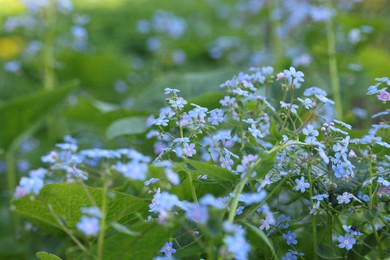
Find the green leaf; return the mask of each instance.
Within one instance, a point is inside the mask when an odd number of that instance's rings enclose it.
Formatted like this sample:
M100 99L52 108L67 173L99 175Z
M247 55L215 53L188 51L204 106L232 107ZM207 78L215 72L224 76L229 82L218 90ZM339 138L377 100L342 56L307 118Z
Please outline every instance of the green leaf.
M74 87L74 83L67 86L54 89L49 91L45 90L38 91L31 95L20 97L6 102L0 105L0 120L1 124L0 131L0 149L7 150L14 141L28 131L43 119L56 106L67 96Z
M266 235L265 235L263 231L253 225L248 223L244 223L245 227L246 226L256 235L268 246L272 253L274 257L274 259L278 259L274 248L273 245Z
M325 259L337 259L338 257L334 249L334 248L329 245L325 244L321 244L317 246L316 251L317 255Z
M73 127L73 132L82 132L95 133L99 135L105 135L106 133L107 127L116 121L124 118L133 117L142 117L146 118L150 113L146 111L136 111L119 108L109 103L103 103L95 99L89 98L79 98L76 105L68 108L64 113L67 117Z
M58 221L62 221L67 227L74 229L82 214L81 215L80 207L88 207L93 205L90 199L94 200L97 206L101 205L102 190L99 188L84 187L78 184L56 183L58 184L47 184L40 192L39 196L34 197L28 196L16 199L12 201L12 207L14 211L33 222L44 227L53 227L57 229L62 229ZM142 199L119 192L110 191L113 196L110 196L108 201L107 220L109 222L124 220L124 217L129 218L135 213L142 210L146 205ZM51 212L50 207L56 216L56 219Z
M229 171L220 167L212 165L206 162L199 162L187 159L188 164L180 164L181 166L178 170L179 175L181 180L184 180L178 185L173 187L171 191L177 195L181 200L191 200L192 196L190 184L187 173L179 170L185 168L190 172L193 180L193 185L199 198L208 193L212 194L215 196L226 195L226 193L230 191L234 184L236 179L236 177ZM202 175L207 175L207 179L197 178Z
M253 171L257 173L256 174L255 179L260 179L262 178L273 168L277 150L272 151L274 152L260 152L259 157L259 159L256 163L253 168Z
M119 232L126 234L130 236L132 236L139 235L139 232L136 232L132 231L126 227L126 226L116 222L115 222L111 224L112 227Z
M188 160L189 164L191 165L203 174L207 175L209 179L218 181L229 182L233 182L236 180L236 176L231 172L228 170L211 164L206 162L201 162L190 160Z
M131 226L131 230L133 230L141 235L136 236L131 236L121 233L117 233L107 238L104 244L104 259L151 259L158 254L159 251L162 247L170 238L177 228L174 226L168 226L160 225L153 221L141 223Z
M36 254L37 258L39 258L41 260L61 260L61 258L53 254L41 251L42 252L37 252Z
M146 131L147 127L146 126L146 118L144 117L130 117L128 118L124 118L116 121L109 126L106 132L106 135L108 139L112 139L119 136L125 135L129 135L140 134Z
M58 71L60 77L67 78L77 78L85 89L95 97L108 102L117 102L119 96L124 94L115 93L109 86L112 86L116 80L126 78L131 68L128 64L128 62L124 57L111 52L99 52L86 54L70 52L71 53L65 53L60 59L64 64L63 69Z
M272 137L277 139L279 141L283 139L282 135L278 129L277 125L276 124L275 119L272 117L271 116L270 123L270 132Z
M223 92L221 93L217 92L213 92L211 93L207 93L201 96L187 99L188 103L193 103L203 107L205 107L211 110L215 109L220 108L220 104L219 101L224 98L224 96L227 94ZM191 108L193 107L189 107L187 108Z

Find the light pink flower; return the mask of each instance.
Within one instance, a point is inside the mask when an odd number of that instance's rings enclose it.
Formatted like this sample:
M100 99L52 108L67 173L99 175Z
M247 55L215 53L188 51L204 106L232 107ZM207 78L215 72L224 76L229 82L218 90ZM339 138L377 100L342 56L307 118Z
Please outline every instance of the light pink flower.
M390 101L390 93L385 90L387 89L382 89L377 97L379 98L377 99L384 102L389 101Z

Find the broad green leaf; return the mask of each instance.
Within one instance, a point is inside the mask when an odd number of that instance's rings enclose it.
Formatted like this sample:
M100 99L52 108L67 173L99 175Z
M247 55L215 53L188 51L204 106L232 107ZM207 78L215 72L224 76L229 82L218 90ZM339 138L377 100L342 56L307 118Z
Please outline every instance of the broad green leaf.
M266 235L265 235L263 231L251 224L245 222L244 225L246 226L256 235L268 246L272 253L274 257L274 259L277 259L277 256L274 248L273 245Z
M111 226L117 231L128 235L131 236L139 235L139 232L135 232L130 230L130 229L126 228L128 227L119 223L115 222L116 223L112 223Z
M76 78L80 80L82 86L100 100L111 102L116 102L119 96L124 94L113 92L114 82L119 79L125 79L131 69L126 59L121 56L111 52L98 52L93 54L71 53L67 53L61 57L62 61L65 65L62 70L58 71L60 77L69 78Z
M192 244L184 247L176 251L177 252L173 255L177 258L180 259L201 259L200 255L201 255L204 249L199 244L195 243Z
M334 249L334 248L329 245L325 244L321 244L317 246L316 251L317 255L325 259L335 259L339 258L336 253Z
M61 260L61 258L53 254L41 251L42 252L37 252L36 255L38 259L43 260Z
M136 236L131 236L121 233L117 233L107 238L104 244L104 259L151 259L158 254L159 251L166 242L168 242L170 237L174 234L176 227L172 226L160 225L153 221L150 221L137 224L130 227L131 230L140 234Z
M193 184L198 198L202 197L203 195L208 193L212 194L216 196L223 195L230 191L236 179L236 177L229 171L220 167L211 164L206 162L200 162L187 159L188 164L181 164L181 168L187 168L191 175L193 180ZM192 196L191 189L187 173L179 170L180 179L185 179L178 186L174 186L171 191L172 192L179 196L180 200L192 200ZM207 179L197 178L202 175L206 175Z
M13 200L12 205L13 210L29 220L46 227L49 226L60 229L59 218L68 227L75 229L76 223L80 220L81 214L80 208L93 205L90 198L94 200L96 205L101 206L102 190L99 188L84 187L78 184L56 183L58 184L47 184L40 192L39 196L31 198L30 196L27 196ZM129 217L135 213L143 210L146 205L142 199L119 192L111 191L112 196L108 199L107 222L121 221L125 217ZM52 211L56 215L56 219L53 215Z
M378 77L382 77L384 75L388 75L388 69L390 66L390 55L387 49L381 48L376 47L378 46L370 46L368 45L358 53L359 62L365 69L365 71L369 73L372 78Z
M124 118L116 121L109 126L106 132L106 135L108 139L112 139L119 136L125 135L129 135L140 134L146 131L147 127L146 126L146 118L144 117L131 117L129 118Z
M18 138L28 131L39 122L59 104L70 92L74 88L74 84L69 85L69 86L57 88L49 91L45 90L39 91L31 95L20 97L6 102L0 105L0 120L1 124L0 131L0 148L5 150Z
M277 139L279 141L283 139L282 135L278 129L277 125L276 124L275 119L272 117L271 116L270 123L270 132L273 138Z
M372 233L371 233L364 239L363 243L359 243L355 245L354 246L352 251L350 252L348 256L357 258L360 257L362 258L371 252L373 248L378 248L378 244L374 234ZM384 227L382 231L384 234L381 238L381 240L382 246L389 245L390 239L388 236L386 238L386 227ZM387 250L388 253L390 250L388 249Z
M273 168L276 155L277 151L276 150L272 152L260 152L259 157L259 161L257 161L253 168L253 171L257 173L256 174L255 179L260 179L262 178Z
M79 98L75 106L69 107L64 113L72 124L73 128L75 128L73 132L77 132L80 131L97 133L99 135L105 135L108 126L118 120L129 117L146 117L151 113L143 111L134 111L121 108L115 109L114 105L107 103L103 103L94 99L90 98Z
M221 106L219 102L222 98L223 99L226 94L227 93L221 92L213 92L211 93L207 93L201 96L187 99L188 103L193 103L203 107L205 107L211 110L218 108ZM192 109L194 107L187 107Z
M209 179L220 181L229 182L233 182L236 180L236 176L231 172L228 170L211 164L206 162L201 162L190 160L188 160L189 164L191 165L203 174L207 175Z

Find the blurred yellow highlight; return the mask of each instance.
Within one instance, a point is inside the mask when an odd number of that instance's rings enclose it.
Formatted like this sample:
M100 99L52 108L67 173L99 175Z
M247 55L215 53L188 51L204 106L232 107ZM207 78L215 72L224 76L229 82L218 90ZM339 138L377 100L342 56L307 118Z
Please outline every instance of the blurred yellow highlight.
M22 38L20 37L2 37L4 38L0 38L0 59L7 60L11 59L15 57L23 50L24 46L24 42Z
M7 15L15 15L23 12L24 10L25 12L25 6L18 0L0 0L0 16Z

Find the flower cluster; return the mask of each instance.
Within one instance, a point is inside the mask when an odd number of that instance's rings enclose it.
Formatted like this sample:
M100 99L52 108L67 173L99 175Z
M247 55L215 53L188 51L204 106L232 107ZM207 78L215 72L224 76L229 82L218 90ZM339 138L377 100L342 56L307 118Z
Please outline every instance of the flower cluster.
M181 96L178 89L165 88L166 104L157 115L150 116L146 123L150 129L147 134L148 142L154 142L154 159L131 148L122 148L115 150L96 149L80 150L75 139L67 136L63 143L57 145L58 151L54 151L43 157L43 161L50 164L50 170L31 171L29 178L22 179L15 194L16 198L31 192L37 195L50 174L51 180L64 181L94 182L91 168L103 167L104 179L109 185L104 187L111 189L119 179L127 179L129 188L119 188L132 195L141 196L148 202L147 213L138 215L144 223L153 222L167 227L180 226L163 247L159 246L160 258L171 258L175 253L192 246L195 240L199 253L195 256L212 258L216 256L238 259L277 257L284 259L296 259L305 255L315 254L321 246L332 246L321 241L336 241L334 249L350 251L356 245L364 244L367 237L375 237L375 243L379 245L389 221L386 206L389 200L389 175L390 157L386 152L390 147L386 133L390 127L387 121L373 125L366 135L354 135L351 125L339 120L323 116L323 108L335 105L325 91L316 87L304 88L304 74L293 67L277 74L272 67L251 68L249 73L241 73L221 84L227 94L213 108L191 103ZM77 229L88 236L97 236L104 218L97 208L82 208L83 215L77 225ZM283 100L275 100L267 95L265 89L278 86L285 94ZM357 223L351 212L366 211L373 213L369 220ZM311 252L302 247L302 241L309 233L312 238ZM379 94L379 85L390 83L385 79L377 79L378 85L369 89L370 94ZM259 252L253 249L259 244L270 248L270 252ZM328 228L326 234L319 235L322 227ZM346 234L337 236L340 231L342 224ZM272 245L279 245L281 253L275 251ZM290 91L302 96L287 95ZM360 229L353 228L358 224Z

